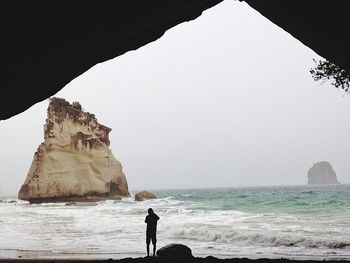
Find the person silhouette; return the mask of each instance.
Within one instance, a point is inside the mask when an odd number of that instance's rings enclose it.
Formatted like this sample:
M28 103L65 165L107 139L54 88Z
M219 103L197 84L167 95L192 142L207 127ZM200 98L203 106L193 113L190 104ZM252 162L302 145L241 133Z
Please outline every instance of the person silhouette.
M157 238L156 240L157 222L160 219L158 215L155 214L152 208L149 208L148 210L148 214L145 219L145 223L147 224L146 233L146 241L147 253L147 257L149 257L149 248L150 242L152 239L153 249L153 256L155 256L156 246Z

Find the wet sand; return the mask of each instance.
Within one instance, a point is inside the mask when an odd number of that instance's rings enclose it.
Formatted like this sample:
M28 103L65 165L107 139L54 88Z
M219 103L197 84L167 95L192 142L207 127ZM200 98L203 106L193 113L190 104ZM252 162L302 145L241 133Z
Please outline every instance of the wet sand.
M240 258L220 259L210 256L205 258L201 258L197 257L192 259L167 259L156 257L148 257L116 259L114 260L110 259L104 260L95 260L63 259L0 259L0 263L6 262L11 263L109 263L113 262L120 263L176 263L174 262L183 263L240 263L319 263L323 262L350 263L350 261L338 260L301 260L277 259L267 259L265 258L253 260L254 259Z

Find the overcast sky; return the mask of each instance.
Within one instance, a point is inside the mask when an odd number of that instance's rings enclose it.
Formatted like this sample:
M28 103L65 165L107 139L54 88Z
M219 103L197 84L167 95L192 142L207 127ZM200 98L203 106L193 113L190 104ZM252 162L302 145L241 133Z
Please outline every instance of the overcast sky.
M183 188L307 184L307 170L316 162L326 160L332 164L340 181L344 183L350 183L350 123L349 119L350 97L326 83L314 82L308 70L314 65L312 58L321 58L293 37L273 24L246 4L238 1L224 1L194 21L181 24L170 30L160 39L141 48L94 67L70 83L56 95L71 101L79 101L86 110L95 114L99 122L112 128L110 135L112 153L121 161L131 190L171 188ZM24 181L37 147L43 140L43 128L48 104L47 100L35 105L25 112L0 123L1 152L0 179L0 194L16 194Z

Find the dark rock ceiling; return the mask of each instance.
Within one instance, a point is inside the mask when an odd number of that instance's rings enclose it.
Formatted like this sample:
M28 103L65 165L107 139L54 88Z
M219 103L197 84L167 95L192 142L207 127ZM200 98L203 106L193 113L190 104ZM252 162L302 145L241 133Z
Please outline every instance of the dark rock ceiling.
M52 96L72 80L96 64L118 56L130 50L136 49L161 37L166 30L182 22L191 20L201 15L204 10L218 4L222 0L185 0L169 1L163 0L129 1L88 1L84 0L66 1L9 1L1 3L0 27L1 31L0 54L0 79L1 87L0 120L4 120L25 110L34 104ZM275 0L246 0L247 3L273 22L284 29L320 55L350 71L349 44L347 26L346 1L321 1L309 0L305 1Z
M297 39L323 57L343 68L350 71L350 53L349 20L348 15L347 2L338 0L333 1L317 0L297 1L283 0L245 0L249 5L271 21L288 32Z

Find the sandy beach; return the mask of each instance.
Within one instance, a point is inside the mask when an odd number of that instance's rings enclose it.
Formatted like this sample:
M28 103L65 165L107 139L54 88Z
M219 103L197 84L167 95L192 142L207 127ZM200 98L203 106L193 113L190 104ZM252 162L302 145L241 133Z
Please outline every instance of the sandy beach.
M280 258L282 259L267 259L265 258L253 260L254 259L241 258L219 259L214 257L208 256L210 257L202 258L196 257L191 260L177 259L166 259L157 257L131 258L127 258L115 260L110 259L104 260L95 260L63 259L49 259L45 260L29 259L0 259L0 262L25 263L86 263L93 262L108 263L112 262L123 263L148 263L179 262L184 263L188 262L199 263L245 263L314 263L323 262L325 261L311 260L291 260ZM327 262L335 262L339 263L344 262L350 262L350 261L338 260L327 260Z

